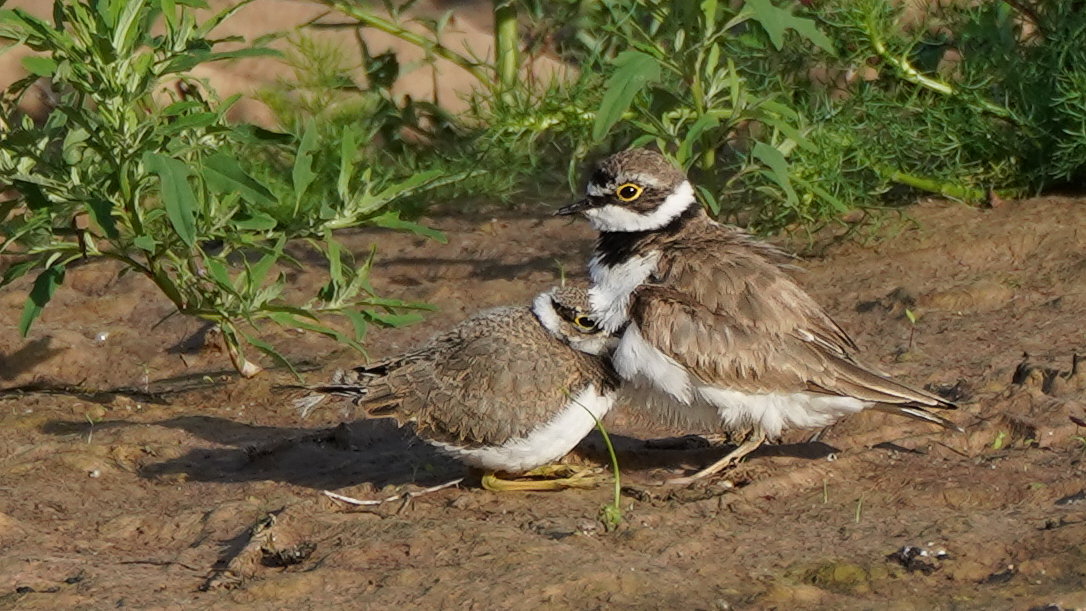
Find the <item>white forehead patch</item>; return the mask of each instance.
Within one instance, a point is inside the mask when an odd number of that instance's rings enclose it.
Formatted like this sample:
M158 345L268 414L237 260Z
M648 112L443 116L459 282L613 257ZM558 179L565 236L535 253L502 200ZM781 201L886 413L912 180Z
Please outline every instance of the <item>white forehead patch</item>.
M693 188L689 181L685 181L656 208L646 213L639 213L624 207L613 205L608 205L584 211L585 216L596 230L602 232L621 232L652 231L666 226L690 207L697 204Z
M618 181L622 183L632 182L645 188L661 188L666 186L657 176L647 173L636 173L623 176L624 180Z
M534 300L532 306L532 311L544 328L554 336L559 337L561 330L561 321L554 307L550 291L539 294Z

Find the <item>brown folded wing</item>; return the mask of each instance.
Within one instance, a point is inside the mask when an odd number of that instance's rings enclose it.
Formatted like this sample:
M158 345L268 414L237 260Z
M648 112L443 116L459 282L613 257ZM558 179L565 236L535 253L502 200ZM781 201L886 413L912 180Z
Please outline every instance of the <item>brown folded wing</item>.
M648 342L679 363L707 385L751 393L811 391L883 403L952 408L950 403L930 393L901 384L853 359L854 343L836 323L777 266L736 245L719 257L682 257L679 251L661 262L657 284L644 285L635 291L631 304L631 319Z
M389 373L387 385L398 390L399 412L413 420L421 434L443 441L471 444L501 444L512 438L521 437L552 418L581 390L592 382L611 385L610 374L605 365L593 357L577 352L551 336L540 326L526 307L492 321L486 331L465 334L461 341L426 360L417 361Z

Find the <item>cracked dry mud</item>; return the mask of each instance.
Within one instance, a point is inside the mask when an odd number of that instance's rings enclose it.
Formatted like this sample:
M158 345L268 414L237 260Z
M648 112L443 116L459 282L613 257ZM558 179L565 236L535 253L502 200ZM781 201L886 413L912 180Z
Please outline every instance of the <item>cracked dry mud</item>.
M1086 607L1085 365L1073 357L1086 348L1086 207L1083 200L1047 198L986 210L934 202L907 211L917 223L892 223L886 236L868 246L822 241L798 278L856 338L866 359L911 383L931 386L961 402L954 419L969 430L964 436L874 412L847 419L809 443L810 432L793 432L711 485L679 490L650 484L718 457L725 449L617 413L607 419L622 464L624 523L609 533L596 518L611 489L499 495L476 488L451 488L372 507L351 507L321 495L327 489L360 499L383 499L464 476L464 470L386 421L353 421L349 406L323 407L303 421L278 385L292 380L276 370L247 382L228 377L225 356L203 347L204 326L176 317L154 326L170 309L146 281L96 262L75 269L26 340L14 330L28 283L0 292L0 465L0 609L662 609L1069 609ZM443 245L389 232L356 232L347 239L355 250L380 247L374 282L383 293L439 305L421 326L371 332L367 344L376 357L402 350L484 307L523 301L557 281L560 265L582 280L592 235L584 223L550 219L548 210L491 216L432 218L451 240ZM319 338L282 329L266 338L310 365L313 380L359 358ZM579 460L601 461L602 441L593 435L579 448ZM309 268L291 273L291 283L309 289L322 280ZM646 448L643 438L677 438Z

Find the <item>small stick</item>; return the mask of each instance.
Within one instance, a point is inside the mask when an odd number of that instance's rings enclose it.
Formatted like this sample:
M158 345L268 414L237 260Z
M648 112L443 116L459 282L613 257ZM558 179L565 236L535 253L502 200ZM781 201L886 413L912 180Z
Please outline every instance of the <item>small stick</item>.
M375 506L402 499L407 499L420 496L455 486L461 483L464 478L460 478L455 480L421 490L417 492L408 492L401 495L395 495L382 500L362 500L338 494L327 490L323 491L324 495L332 499L353 505L360 506Z

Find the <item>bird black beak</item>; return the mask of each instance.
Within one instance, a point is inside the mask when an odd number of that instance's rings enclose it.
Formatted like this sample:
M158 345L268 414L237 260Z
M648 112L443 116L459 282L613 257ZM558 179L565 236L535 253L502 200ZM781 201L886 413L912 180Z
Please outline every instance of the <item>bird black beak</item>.
M574 214L596 207L596 206L590 199L586 198L578 201L559 209L555 212L555 216L566 216Z

